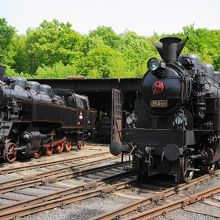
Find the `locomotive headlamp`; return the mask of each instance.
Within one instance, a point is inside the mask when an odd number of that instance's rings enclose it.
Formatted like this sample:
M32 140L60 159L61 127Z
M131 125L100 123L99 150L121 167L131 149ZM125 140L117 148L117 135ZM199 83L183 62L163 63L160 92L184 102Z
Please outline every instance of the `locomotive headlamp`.
M147 66L149 70L154 71L158 69L160 65L159 60L156 58L152 58L148 61Z
M160 59L155 58L151 58L148 62L147 65L148 69L152 71L154 71L158 70L165 69L166 65L165 62L158 60Z

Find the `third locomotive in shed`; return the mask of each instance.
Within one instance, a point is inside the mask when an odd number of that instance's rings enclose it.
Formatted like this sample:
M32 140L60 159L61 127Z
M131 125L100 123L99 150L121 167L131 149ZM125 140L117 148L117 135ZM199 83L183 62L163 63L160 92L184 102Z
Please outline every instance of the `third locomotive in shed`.
M188 38L183 41L176 37L165 37L160 40L156 47L162 59L152 58L148 61L148 70L141 82L135 103L135 113L136 117L131 118L127 118L127 123L133 125L128 128L122 130L122 139L121 143L113 142L110 147L112 154L116 155L120 153L129 153L133 155L133 168L137 172L139 177L143 177L153 172L163 173L167 174L174 175L176 182L188 182L192 179L194 172L203 169L213 172L216 164L220 158L220 96L219 79L220 73L216 72L211 65L202 63L197 55L179 55L186 44Z

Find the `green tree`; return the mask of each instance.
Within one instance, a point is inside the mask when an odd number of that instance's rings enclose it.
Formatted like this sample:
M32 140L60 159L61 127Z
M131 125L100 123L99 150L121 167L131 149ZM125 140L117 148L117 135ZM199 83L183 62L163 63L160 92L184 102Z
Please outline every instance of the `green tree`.
M16 31L15 33L15 28L7 24L7 22L5 18L0 18L0 63L4 65L12 65L13 63L13 54L14 56L12 44Z
M85 56L87 55L89 51L93 49L98 47L105 46L105 44L103 40L100 36L86 36L85 39L82 50Z
M160 38L171 35L164 34L160 35L156 33L149 37L140 36L133 32L127 31L119 35L115 33L111 27L101 26L98 27L87 35L82 35L73 30L70 23L64 23L54 20L50 22L44 20L36 29L28 29L25 35L16 35L15 29L6 23L6 19L0 19L0 64L8 65L7 72L8 75L19 75L27 77L40 78L64 78L70 75L81 75L90 78L107 78L130 77L142 76L146 71L146 62L152 57L159 57L154 45ZM189 40L184 49L183 53L194 53L198 54L203 62L213 64L215 69L220 71L220 30L209 30L205 28L195 28L193 24L183 28L183 32L171 34L183 38L189 35Z
M66 78L68 76L73 76L80 75L77 72L76 67L72 65L64 65L61 61L57 63L56 63L51 67L47 66L39 67L36 72L36 76L33 77L37 78Z
M24 60L20 62L25 62L29 65L27 69L19 69L19 71L23 71L28 72L34 74L38 67L42 67L43 65L52 67L56 63L61 61L64 65L71 64L75 64L83 55L81 49L84 39L84 37L75 31L70 27L72 27L70 23L65 24L57 21L56 19L51 22L43 21L38 28L34 29L28 29L26 36L25 44L23 49L27 52L27 55L23 57ZM18 65L19 67L19 62L16 63L16 69Z
M115 33L111 27L102 26L98 26L96 30L90 31L89 36L89 38L94 37L99 37L103 40L104 44L114 49L117 49L119 46L121 42L121 38Z
M21 73L23 71L29 72L29 62L30 64L29 57L27 52L26 39L26 35L20 35L16 36L13 43L13 47L15 54L13 58L14 60L14 64L11 66L17 71L15 72Z
M209 63L213 64L216 70L220 70L220 52L219 54L220 48L220 30L209 30L205 28L195 28L194 25L190 25L183 28L183 32L179 34L181 35L179 36L187 36L189 37L189 41L186 45L186 50L189 54L190 53L198 54L203 63Z
M78 68L80 75L90 78L101 78L122 77L127 72L126 65L121 53L107 46L99 46L89 51L87 56L82 59L78 66Z
M119 50L123 55L125 59L129 69L132 72L134 72L134 75L139 76L143 75L146 70L146 64L148 59L157 55L156 51L150 40L143 36L138 36L136 33L132 32L126 32L121 35L122 41Z

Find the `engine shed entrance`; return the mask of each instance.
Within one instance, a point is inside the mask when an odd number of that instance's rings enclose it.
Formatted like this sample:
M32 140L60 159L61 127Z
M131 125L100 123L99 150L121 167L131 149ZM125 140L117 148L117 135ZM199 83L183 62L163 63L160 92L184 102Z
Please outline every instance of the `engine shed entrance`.
M111 119L112 107L112 90L117 89L121 91L121 98L123 113L122 118L124 123L127 114L131 113L134 108L134 103L136 95L137 90L141 80L141 78L132 78L110 79L94 79L73 78L69 79L37 79L37 81L42 84L46 84L51 86L55 92L60 89L69 90L73 90L74 92L88 96L90 104L90 107L97 110L97 124L105 118L107 124L107 118ZM109 133L108 140L110 140L111 131L108 131ZM104 131L105 134L107 131ZM110 123L111 126L111 120Z

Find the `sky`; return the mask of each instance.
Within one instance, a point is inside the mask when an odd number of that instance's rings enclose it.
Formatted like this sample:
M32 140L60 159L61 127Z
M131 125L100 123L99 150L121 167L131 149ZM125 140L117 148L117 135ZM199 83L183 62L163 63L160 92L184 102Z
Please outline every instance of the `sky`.
M6 18L8 24L14 26L19 34L23 34L29 28L36 28L44 20L50 21L56 19L64 23L68 22L72 23L73 29L82 34L86 34L100 26L111 26L116 33L121 33L127 30L136 32L141 35L150 36L155 32L159 34L164 33L172 34L173 33L180 32L184 26L192 24L197 28L220 29L220 0L155 0L0 0L0 17Z

